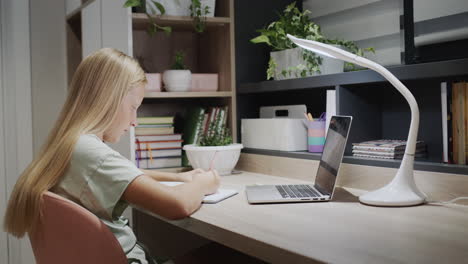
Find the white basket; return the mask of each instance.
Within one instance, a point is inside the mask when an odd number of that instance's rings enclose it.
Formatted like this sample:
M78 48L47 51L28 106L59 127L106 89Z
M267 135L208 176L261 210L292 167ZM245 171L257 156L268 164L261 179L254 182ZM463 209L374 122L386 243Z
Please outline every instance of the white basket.
M307 129L303 123L303 120L299 119L281 118L260 118L258 119L242 119L241 124L241 128L242 144L247 148L253 148L286 151L303 151L307 150Z

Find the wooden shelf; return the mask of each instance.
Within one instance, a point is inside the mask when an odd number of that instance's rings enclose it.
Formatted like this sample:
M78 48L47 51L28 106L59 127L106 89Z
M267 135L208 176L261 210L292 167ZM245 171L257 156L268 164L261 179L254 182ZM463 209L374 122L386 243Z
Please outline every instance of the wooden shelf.
M424 161L415 161L414 166L415 170L440 172L447 173L463 174L468 175L468 166L463 165L449 164L440 163ZM321 153L311 153L304 151L295 152L281 151L249 148L245 148L241 151L244 153L258 154L262 155L275 156L303 159L319 160L321 156ZM343 163L362 165L371 166L386 167L395 168L399 168L401 160L393 160L377 159L363 158L346 155L343 159Z
M177 16L156 16L155 19L156 23L161 26L170 26L176 30L193 30L193 17ZM132 16L133 29L140 30L145 30L148 26L149 20L146 14L140 13L133 13ZM207 29L228 25L231 23L231 19L228 17L206 17L206 23Z
M348 85L372 83L387 82L387 80L373 70L359 70L361 71L348 72L309 77L275 81L265 81L254 83L248 83L240 85L238 89L238 94L251 94L267 92L307 89L330 87L341 85ZM418 64L397 66L386 68L402 81L424 79L452 77L468 75L468 59L453 60Z
M145 98L149 98L153 99L158 98L193 98L214 97L232 97L232 92L228 91L224 92L223 91L219 92L145 92Z

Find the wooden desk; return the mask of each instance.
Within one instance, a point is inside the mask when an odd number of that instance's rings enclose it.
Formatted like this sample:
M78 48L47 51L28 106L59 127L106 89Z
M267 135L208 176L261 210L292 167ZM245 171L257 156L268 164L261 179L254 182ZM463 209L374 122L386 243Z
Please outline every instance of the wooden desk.
M222 177L222 187L238 189L239 194L217 204L205 204L189 218L177 221L165 221L181 229L192 232L206 239L211 240L272 263L315 263L319 262L336 263L447 263L468 263L468 207L454 205L440 206L434 205L400 208L386 208L366 206L359 203L357 197L363 191L347 188L339 189L333 202L254 205L248 205L245 193L245 185L258 183L267 184L300 183L305 181L246 172L242 174ZM146 217L161 220L158 216L148 216L145 212ZM145 232L153 227L145 226Z

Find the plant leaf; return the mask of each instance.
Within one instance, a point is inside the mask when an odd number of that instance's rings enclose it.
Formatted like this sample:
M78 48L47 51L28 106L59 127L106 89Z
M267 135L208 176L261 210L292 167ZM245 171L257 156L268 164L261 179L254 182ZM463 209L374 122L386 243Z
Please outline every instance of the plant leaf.
M127 0L124 5L124 7L140 7L142 4L140 0Z
M250 40L251 42L256 44L261 43L265 43L270 44L270 42L268 36L264 35L260 35L260 36L254 38Z
M159 11L160 11L161 15L164 15L166 12L164 6L160 3L156 1L152 0L152 1Z

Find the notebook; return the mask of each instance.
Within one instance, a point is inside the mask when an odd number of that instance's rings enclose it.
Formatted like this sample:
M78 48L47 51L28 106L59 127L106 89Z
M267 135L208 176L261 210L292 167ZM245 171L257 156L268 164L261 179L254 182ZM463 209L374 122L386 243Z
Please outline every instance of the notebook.
M212 204L217 203L232 196L237 195L238 191L231 189L218 189L216 193L210 195L206 195L203 200L202 202L204 203L208 203ZM162 184L169 186L176 186L184 183L182 182L159 182Z

